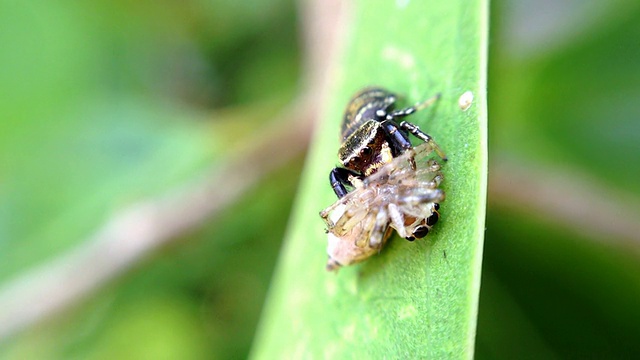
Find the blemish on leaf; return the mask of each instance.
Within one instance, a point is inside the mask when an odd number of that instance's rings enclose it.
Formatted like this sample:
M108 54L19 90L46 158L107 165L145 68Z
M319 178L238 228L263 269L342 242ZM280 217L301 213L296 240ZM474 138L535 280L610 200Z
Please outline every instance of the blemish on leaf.
M398 314L398 318L401 320L408 319L406 318L414 317L417 313L417 312L416 308L412 305L407 305L399 310Z
M470 91L466 91L459 97L458 104L461 110L465 111L469 109L472 104L474 99L474 94Z

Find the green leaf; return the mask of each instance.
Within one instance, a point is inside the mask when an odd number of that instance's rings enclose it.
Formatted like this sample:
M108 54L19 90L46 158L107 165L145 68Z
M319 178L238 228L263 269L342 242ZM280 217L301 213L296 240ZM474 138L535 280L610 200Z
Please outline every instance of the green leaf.
M487 158L486 135L486 59L488 5L486 1L389 1L373 4L360 0L354 4L345 50L334 74L333 88L316 138L311 150L287 237L253 350L255 358L401 358L471 358L473 354L485 213ZM412 104L440 92L443 96L437 105L414 115L410 119L435 138L450 158L444 168L446 199L441 208L441 220L427 238L412 243L394 237L380 254L361 264L341 269L338 274L326 273L326 235L318 212L336 200L328 183L328 173L337 162L338 136L343 109L352 94L366 85L379 85L405 96L405 104ZM475 96L471 107L464 112L458 104L459 96L469 90Z

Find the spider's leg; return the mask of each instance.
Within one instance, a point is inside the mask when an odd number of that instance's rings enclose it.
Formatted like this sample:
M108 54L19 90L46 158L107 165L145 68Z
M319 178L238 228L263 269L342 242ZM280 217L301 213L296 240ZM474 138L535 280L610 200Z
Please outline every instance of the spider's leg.
M422 102L410 107L403 109L395 110L388 114L386 118L395 119L393 120L400 118L405 117L428 107L432 105L440 99L441 94L439 93Z
M383 243L386 238L385 237L389 224L388 214L385 210L381 208L376 217L375 227L374 227L369 240L369 246L372 248L376 248L380 249Z
M405 230L405 219L404 215L400 210L398 206L394 203L390 203L387 207L388 207L388 211L392 226L396 229L396 231L400 237L407 238L408 234Z
M413 189L408 189L398 196L398 204L401 206L416 206L421 204L430 203L439 203L445 200L445 194L443 190L438 188L430 188L423 186L412 188Z
M409 139L408 132L400 127L395 121L391 120L383 120L382 123L382 128L386 135L388 141L391 146L392 152L394 156L399 156L404 153L413 147Z
M362 176L361 174L345 168L335 167L330 173L329 178L331 186L335 193L338 198L344 197L348 192L345 185L352 186L354 185L350 182L350 177L361 178Z
M344 212L336 221L332 229L329 230L338 236L342 236L352 230L357 224L366 219L369 215L367 209L361 206L358 206L354 203L349 203L345 208Z
M447 162L447 158L445 154L440 148L432 137L420 130L418 126L412 123L403 120L399 123L399 127L411 133L418 138L429 144L436 152L440 158Z

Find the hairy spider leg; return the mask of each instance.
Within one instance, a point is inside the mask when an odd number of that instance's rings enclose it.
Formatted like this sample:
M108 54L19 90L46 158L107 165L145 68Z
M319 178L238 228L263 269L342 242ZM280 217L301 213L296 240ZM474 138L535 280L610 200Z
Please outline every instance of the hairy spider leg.
M420 130L418 126L412 123L402 120L399 125L399 127L408 131L418 138L429 144L435 150L439 157L446 161L448 160L446 154L441 150L437 144L430 135L427 134Z
M440 99L441 95L440 92L430 98L413 106L403 109L395 110L390 113L386 114L384 110L378 111L377 116L383 116L387 120L395 122L400 119L432 105ZM409 132L418 138L430 144L439 156L445 161L447 161L446 155L429 135L421 131L418 126L409 122L403 120L398 124L400 128Z
M394 120L400 118L408 116L416 112L424 109L432 105L438 101L441 97L441 93L438 93L433 96L413 106L402 109L393 110L392 112L388 113L383 109L377 110L376 115L381 119Z

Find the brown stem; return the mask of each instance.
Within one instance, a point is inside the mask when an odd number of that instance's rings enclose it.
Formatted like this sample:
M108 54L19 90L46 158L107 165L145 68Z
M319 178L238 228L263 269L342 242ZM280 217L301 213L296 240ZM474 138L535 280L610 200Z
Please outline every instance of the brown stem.
M587 174L561 168L528 164L524 166L519 162L501 161L499 165L492 166L490 173L489 190L489 205L522 211L535 217L554 222L585 235L589 239L599 240L610 245L620 246L640 252L640 200L632 194L625 194L614 190L610 185L602 184Z

